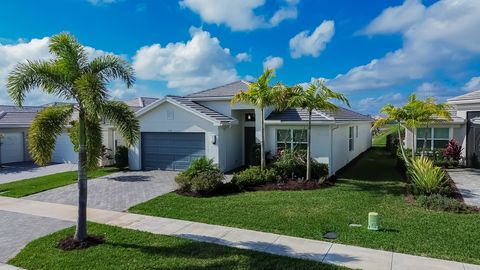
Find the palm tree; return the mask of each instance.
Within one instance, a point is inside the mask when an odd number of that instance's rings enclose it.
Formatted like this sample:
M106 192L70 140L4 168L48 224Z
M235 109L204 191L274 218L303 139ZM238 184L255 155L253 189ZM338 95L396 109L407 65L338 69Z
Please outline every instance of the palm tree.
M291 94L284 95L288 100L286 104L290 107L299 107L307 110L308 112L307 150L307 165L306 180L311 181L311 128L312 114L314 110L319 110L334 111L338 110L338 106L330 101L332 100L336 100L350 107L349 102L345 95L334 91L325 86L321 80L316 80L309 84L307 88L304 88L300 86L290 88L291 90Z
M265 140L265 109L269 107L278 107L279 94L284 90L284 86L278 82L274 87L269 86L269 82L274 76L274 69L266 69L262 75L254 82L250 83L248 89L240 91L231 99L231 106L237 103L245 103L253 105L259 109L260 109L261 113L260 120L261 118L261 138L260 142L261 162L261 169L263 170L265 167L265 148L264 144Z
M433 122L441 122L451 120L451 116L449 110L450 107L446 104L437 104L435 98L429 97L424 100L417 99L416 94L410 94L409 101L404 107L406 114L405 124L413 131L420 126L424 126L427 130ZM428 132L425 132L423 144L421 152L422 157L424 155L427 142L427 138ZM415 154L412 150L412 156Z
M401 140L401 136L402 122L404 122L406 118L406 113L404 107L397 107L391 104L387 104L381 109L381 113L385 114L386 116L375 121L372 129L381 128L379 127L383 126L388 123L395 122L397 125L397 129L399 141L399 146L404 160L407 167L410 163L406 156L403 144Z
M133 144L139 139L139 124L134 114L127 105L119 101L112 101L108 100L107 84L114 79L119 79L125 82L128 88L134 84L134 72L129 63L119 57L111 55L103 55L89 61L84 47L71 35L67 33L62 33L52 37L49 46L49 51L55 57L51 60L42 61L36 60L18 64L9 74L7 81L8 93L18 107L22 105L27 94L33 89L38 88L45 92L67 100L74 100L76 104L53 105L46 108L37 114L30 128L29 135L29 150L34 161L40 165L45 165L50 162L55 145L56 138L70 123L72 126L71 133L75 133L72 139L78 140L78 181L79 193L77 226L74 238L79 241L87 238L86 216L87 206L87 183L86 170L97 166L101 154L102 138L100 122L102 118L108 119L122 135L129 146Z

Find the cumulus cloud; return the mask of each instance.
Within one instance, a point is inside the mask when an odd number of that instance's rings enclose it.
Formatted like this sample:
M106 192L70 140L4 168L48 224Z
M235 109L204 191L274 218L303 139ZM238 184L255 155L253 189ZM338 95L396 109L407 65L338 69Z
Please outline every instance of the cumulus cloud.
M355 109L361 112L368 113L374 112L378 112L385 104L392 104L397 105L402 102L403 102L404 97L399 93L389 93L384 95L372 97L367 97L360 100L358 102Z
M412 80L425 79L435 71L455 66L454 64L461 64L480 54L480 35L478 35L478 25L480 25L480 2L473 0L441 0L428 7L424 7L423 16L412 21L407 18L410 14L404 10L412 6L419 10L418 5L423 5L417 1L407 1L402 6L389 9L376 18L370 26L371 33L400 32L403 37L403 47L387 54L381 58L372 60L367 64L355 67L344 74L339 75L329 82L330 86L338 90L347 91L390 87L390 86ZM385 28L380 28L378 21L388 22L400 21L399 26L390 26L386 24Z
M262 27L272 27L276 26L283 21L289 19L295 19L297 16L297 8L298 0L285 0L283 5L277 10L269 20L266 20L264 16L258 15L255 12L256 9L265 5L265 0L231 0L227 1L223 0L184 0L179 3L181 7L190 9L194 12L199 14L203 21L219 25L224 24L231 28L234 31L240 31L251 30Z
M264 70L269 69L274 69L276 70L282 67L283 65L283 58L279 57L277 57L269 56L265 58L263 62L263 68Z
M308 30L303 31L294 36L289 42L290 52L292 58L298 58L302 56L309 56L318 57L325 48L326 44L331 40L334 34L335 30L334 21L329 20L325 20L310 34Z
M476 76L478 77L473 77L467 82L463 88L463 90L471 92L471 91L475 91L480 90L480 76Z
M236 58L238 62L246 62L251 61L251 55L248 55L250 54L243 52L245 53L239 53L234 57Z
M50 38L48 36L40 39L33 39L29 41L21 40L18 43L5 45L0 45L0 104L12 104L12 101L8 95L5 85L8 74L14 68L17 63L26 61L27 60L47 60L52 57L48 50L48 46ZM27 95L25 105L37 105L61 100L59 98L52 95L50 95L38 90L34 90ZM102 54L107 54L107 52L89 47L84 47L90 60Z
M208 88L237 80L238 76L235 67L237 61L236 57L232 56L228 48L224 48L220 45L220 41L215 37L211 37L210 33L199 28L191 27L190 30L191 40L185 42L170 43L163 47L159 44L155 44L143 47L138 50L133 58L133 65L139 78L149 80L166 81L169 88L175 88L185 93Z

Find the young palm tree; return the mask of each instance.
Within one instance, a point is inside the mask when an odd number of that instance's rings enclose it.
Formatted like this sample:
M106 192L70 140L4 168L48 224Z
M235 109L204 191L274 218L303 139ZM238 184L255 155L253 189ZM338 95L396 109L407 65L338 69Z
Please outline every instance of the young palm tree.
M334 111L338 110L338 106L330 101L332 100L336 100L350 107L349 101L344 94L338 93L333 91L324 85L322 81L316 79L314 82L310 83L308 87L304 89L305 88L299 86L291 88L292 93L290 95L286 95L288 99L288 107L299 107L308 110L308 120L307 143L307 166L306 179L307 181L311 180L311 124L312 114L314 110L319 110Z
M279 94L284 88L283 84L277 83L274 87L269 86L269 82L274 76L274 69L267 69L256 81L249 84L249 88L247 90L238 92L231 100L231 106L237 103L246 103L251 104L257 107L261 112L261 139L260 143L261 147L261 169L263 170L265 166L265 148L264 144L265 140L265 109L269 107L278 107Z
M100 122L102 118L108 119L117 129L125 139L126 143L130 145L135 143L139 137L139 124L134 114L127 105L121 102L108 100L107 84L110 80L117 79L123 80L129 88L134 84L134 73L132 68L127 62L120 58L112 55L106 55L98 57L89 62L85 49L73 36L67 33L62 33L52 37L49 46L49 51L55 57L51 60L41 61L28 61L24 63L19 63L9 75L7 82L8 93L18 107L22 105L27 94L33 89L38 88L45 92L67 100L74 100L76 104L53 105L46 108L37 114L30 128L29 135L29 150L34 161L40 165L45 165L50 162L55 145L56 138L73 119L78 119L72 125L77 132L76 136L78 145L78 181L79 193L77 226L74 238L79 241L87 238L86 216L87 198L87 184L86 169L97 166L101 154L102 138Z
M425 127L427 130L431 124L435 122L441 122L451 120L451 116L449 110L450 107L446 104L437 104L435 99L431 97L426 98L425 100L421 100L417 99L416 94L410 95L408 103L404 107L406 113L406 117L405 122L407 126L411 128L413 133L419 126ZM421 156L424 156L425 151L427 142L427 138L428 132L425 132L423 144L421 152ZM412 150L412 156L415 154ZM412 140L414 137L412 135Z
M386 124L394 121L397 125L398 138L400 139L399 145L402 155L406 165L409 166L410 163L405 153L404 147L401 138L401 132L402 122L404 122L406 118L406 113L403 107L396 107L391 104L387 104L381 109L381 113L385 114L386 116L375 121L372 129L380 128Z

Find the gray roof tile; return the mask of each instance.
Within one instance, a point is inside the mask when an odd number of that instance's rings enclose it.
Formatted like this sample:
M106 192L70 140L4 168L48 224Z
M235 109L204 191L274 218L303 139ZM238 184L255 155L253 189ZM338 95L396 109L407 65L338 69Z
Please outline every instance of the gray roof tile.
M469 93L448 99L448 101L462 101L473 100L480 99L480 90L476 91L474 91Z
M365 115L340 107L338 111L330 112L321 110L317 110L313 112L312 117L312 121L317 122L350 121L374 121L370 116ZM268 116L266 120L281 121L308 121L308 112L306 109L296 108L291 108L283 111L274 111Z
M222 114L218 112L204 106L189 99L190 98L175 96L167 96L167 98L169 98L177 102L182 105L194 110L212 119L212 120L224 123L229 123L234 121L235 119L232 118L228 116Z
M41 106L28 106L20 107L8 105L0 105L0 125L7 125L14 124L25 125L29 125L33 120L37 113L45 107Z
M246 90L248 89L248 85L250 82L242 80L234 82L228 84L213 88L205 90L198 92L196 92L186 96L186 97L190 98L194 98L217 97L232 97L238 92L242 90Z

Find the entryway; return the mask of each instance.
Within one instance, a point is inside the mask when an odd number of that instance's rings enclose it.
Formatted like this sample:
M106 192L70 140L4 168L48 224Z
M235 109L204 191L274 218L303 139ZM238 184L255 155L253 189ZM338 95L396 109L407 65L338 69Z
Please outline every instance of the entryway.
M480 168L480 112L467 112L467 142L466 146L467 164L468 167L476 168Z

